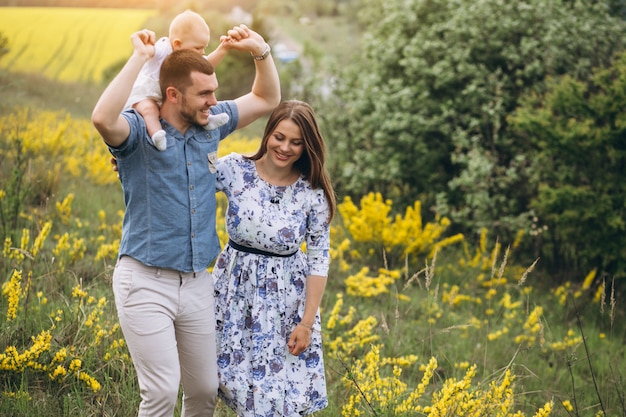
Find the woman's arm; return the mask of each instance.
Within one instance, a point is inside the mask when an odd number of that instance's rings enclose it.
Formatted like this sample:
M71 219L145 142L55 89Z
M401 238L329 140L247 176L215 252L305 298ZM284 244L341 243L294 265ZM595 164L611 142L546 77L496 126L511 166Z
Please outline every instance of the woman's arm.
M304 312L300 322L293 331L288 342L289 352L296 356L302 353L310 344L310 338L318 311L322 300L325 289L330 260L330 227L328 223L329 207L323 191L316 189L307 221L308 227L306 240L307 246L307 258L309 273L306 280L306 295Z

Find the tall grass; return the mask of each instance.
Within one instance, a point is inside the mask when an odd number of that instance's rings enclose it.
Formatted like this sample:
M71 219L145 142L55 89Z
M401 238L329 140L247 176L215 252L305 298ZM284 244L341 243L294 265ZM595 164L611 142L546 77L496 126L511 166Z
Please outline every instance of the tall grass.
M566 281L552 289L540 272L540 260L530 266L515 263L515 243L488 242L484 233L476 241L447 232L451 224L443 217L432 223L422 223L419 202L403 210L381 196L373 193L356 202L344 198L333 226L331 274L322 308L325 357L331 405L317 416L617 416L626 413L623 378L625 329L619 325L624 318L610 279L589 273L580 286ZM63 415L125 416L134 414L139 400L135 376L115 315L110 282L121 231L121 191L108 162L108 151L86 120L74 119L65 114L19 110L0 118L0 153L1 165L0 207L4 222L10 214L6 202L20 200L20 209L13 222L6 224L0 268L3 274L0 301L0 415L32 416ZM234 136L221 146L221 155L234 151L252 152L259 139ZM30 185L26 196L7 186L11 177ZM217 417L235 415L220 404ZM226 239L222 220L218 220L221 241ZM224 210L224 200L220 198L220 219Z

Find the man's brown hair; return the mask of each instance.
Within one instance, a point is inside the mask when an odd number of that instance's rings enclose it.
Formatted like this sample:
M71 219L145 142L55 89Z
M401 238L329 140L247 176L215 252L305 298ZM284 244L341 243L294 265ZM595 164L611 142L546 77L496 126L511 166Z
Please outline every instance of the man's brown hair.
M160 69L159 81L162 97L166 98L166 91L168 87L172 86L183 93L186 88L192 84L191 75L192 72L198 72L210 75L214 75L214 67L205 57L192 50L176 50L166 57Z

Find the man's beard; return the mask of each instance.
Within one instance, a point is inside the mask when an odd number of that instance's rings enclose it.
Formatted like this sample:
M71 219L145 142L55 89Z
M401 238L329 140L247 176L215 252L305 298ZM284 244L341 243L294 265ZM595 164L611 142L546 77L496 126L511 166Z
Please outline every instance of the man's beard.
M193 109L189 106L187 101L183 94L181 104L182 107L180 113L183 120L187 123L191 125L201 125L197 119L196 114L197 116L197 111Z

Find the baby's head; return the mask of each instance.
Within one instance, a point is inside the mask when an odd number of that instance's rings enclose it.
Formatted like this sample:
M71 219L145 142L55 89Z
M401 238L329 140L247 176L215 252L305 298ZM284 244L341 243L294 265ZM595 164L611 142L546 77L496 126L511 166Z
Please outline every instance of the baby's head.
M205 49L208 45L210 38L210 30L205 20L197 13L190 10L186 10L175 17L170 24L169 31L169 37L173 50L184 49L193 50L204 55Z

